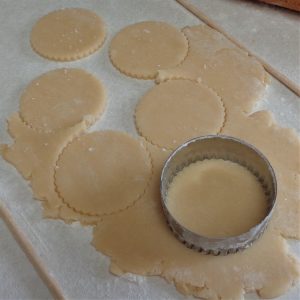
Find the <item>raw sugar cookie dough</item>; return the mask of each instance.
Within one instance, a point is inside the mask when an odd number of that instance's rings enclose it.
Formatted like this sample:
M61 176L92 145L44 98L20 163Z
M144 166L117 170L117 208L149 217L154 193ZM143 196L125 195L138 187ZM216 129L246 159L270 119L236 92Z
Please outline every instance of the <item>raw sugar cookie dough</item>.
M202 24L197 26L187 27L183 28L182 31L188 39L189 43L189 48L187 56L184 61L181 65L174 68L167 69L163 69L159 70L158 75L158 81L163 81L167 79L176 78L185 78L196 79L200 76L199 70L203 69L209 60L219 51L225 48L228 49L236 49L240 51L236 46L223 35L217 31L206 25Z
M200 81L212 88L222 97L225 106L230 116L232 111L236 109L242 112L251 113L255 103L256 103L260 100L263 95L266 88L266 84L265 79L266 73L262 65L254 58L234 49L223 49L218 52L207 64L203 69L199 78Z
M173 68L162 68L158 71L157 82L161 82L170 79L179 78L196 80L201 81L211 88L216 91L223 100L230 118L232 109L250 112L253 106L264 93L266 86L267 74L262 66L257 60L238 48L230 41L221 34L205 25L200 25L196 26L183 28L183 32L189 40L189 50L186 58L181 64Z
M266 217L267 213L268 202L264 190L256 177L248 170L244 167L231 161L227 161L220 159L208 159L193 163L186 167L177 174L169 187L167 197L167 206L171 214L177 221L188 229L203 236L214 238L236 236L246 232L259 223Z
M299 265L288 250L286 242L273 227L269 226L266 232L249 249L233 255L221 256L203 255L186 247L178 241L169 228L167 224L161 208L159 186L160 172L168 153L150 144L149 148L153 159L154 172L149 187L143 197L133 206L115 215L106 217L94 230L93 244L95 248L111 258L110 271L118 276L128 272L146 276L158 275L164 278L170 283L174 283L178 291L186 295L192 295L206 299L242 299L245 292L258 292L262 298L276 297L284 293L299 276ZM286 168L282 164L280 168Z
M32 29L30 38L32 47L39 55L52 60L61 61L69 61L79 59L89 55L97 50L102 44L105 38L105 27L101 18L96 14L90 10L79 8L67 8L51 12L40 19L39 19Z
M96 249L111 258L110 271L114 274L119 275L130 273L147 276L161 276L171 283L175 284L178 291L186 295L193 295L202 299L242 299L245 292L258 292L261 297L266 298L276 297L287 291L299 276L299 269L296 261L287 250L287 243L278 233L269 226L263 235L250 248L237 254L222 256L205 255L188 248L177 240L167 225L159 205L155 206L146 199L141 199L136 205L113 216L106 217L94 230L93 244Z
M96 224L99 218L79 214L65 205L62 200L57 194L55 190L54 179L54 175L55 165L59 155L67 145L77 136L84 133L87 128L85 122L79 123L72 127L63 128L53 132L49 133L33 130L23 122L17 112L8 119L8 130L14 141L12 145L0 145L2 155L4 159L13 165L22 175L25 179L30 181L33 195L36 199L40 200L43 207L43 215L48 218L60 218L67 222L79 221L83 224Z
M166 23L162 22L147 21L145 22L137 23L129 26L121 30L113 39L110 46L110 57L111 61L116 68L126 75L133 77L147 79L154 79L159 69L174 67L183 61L188 51L188 42L187 40L180 30Z
M45 133L33 130L23 122L18 113L14 113L8 120L8 130L14 141L12 145L6 145L3 147L2 154L4 158L15 166L25 179L30 180L34 196L41 200L49 200L49 195L54 193L54 169L58 156L66 145L76 136L84 132L86 128L85 124L82 122L73 127L67 127L51 133ZM57 201L52 198L50 199L52 207L60 205L61 201Z
M27 87L21 96L20 105L20 115L24 122L34 129L40 130L48 132L75 125L84 119L88 125L93 124L103 111L105 106L105 95L104 88L100 81L92 75L81 69L56 69L43 74L32 81Z
M80 69L57 69L44 74L32 81L21 96L20 113L16 113L8 119L8 130L15 142L11 145L2 145L1 150L3 157L9 162L14 165L24 178L30 181L34 197L41 200L44 209L43 213L45 217L62 219L68 222L79 221L83 224L94 224L99 221L99 217L89 216L77 213L66 205L56 192L54 182L54 175L57 159L67 145L77 136L84 133L87 129L99 116L103 112L105 103L105 96L102 84L92 75Z
M292 131L278 127L267 112L257 112L250 116L237 112L236 122L229 122L225 127L226 134L242 138L254 145L266 155L274 167L278 181L278 192L277 205L270 224L264 234L249 248L239 253L226 256L218 256L204 255L187 248L177 240L168 227L161 208L159 188L160 171L155 172L148 189L145 194L136 205L113 216L109 216L95 227L93 243L95 248L111 258L110 272L118 275L129 272L141 275L158 275L173 283L180 292L187 295L192 295L206 299L243 299L243 295L248 292L257 292L261 298L273 298L282 295L296 282L300 274L299 263L288 250L287 243L280 233L286 236L299 238L299 195L294 191L299 191L299 182L296 175L300 170L297 153L299 153L299 139ZM160 158L159 153L164 151L152 145L149 147L153 160L154 169L161 170L163 162Z
M225 120L225 110L221 98L214 93L211 89L199 83L188 80L171 80L155 86L143 96L136 108L135 118L138 132L150 142L161 147L169 149L174 149L184 142L194 137L207 134L215 134L220 132Z
M217 104L209 129L239 137L253 144L267 156L274 167L278 181L278 203L268 230L249 249L237 254L217 257L200 254L182 245L174 236L167 225L161 209L159 188L161 167L169 152L145 141L135 140L126 134L109 131L92 133L80 136L102 111L104 106L103 89L94 80L93 93L84 98L85 87L73 94L70 89L70 98L57 97L67 84L62 76L54 98L47 98L53 85L36 93L39 104L46 100L47 105L33 105L34 95L30 95L22 101L20 115L14 115L9 121L9 130L15 141L14 145L1 147L4 158L16 166L22 175L31 181L34 195L43 201L46 215L70 221L78 220L84 224L93 224L103 221L95 227L93 243L97 249L111 258L111 271L117 275L128 272L144 275L159 275L175 285L180 292L208 299L242 299L245 292L256 291L262 297L276 297L286 292L299 276L299 264L289 251L283 236L299 238L299 160L299 139L292 131L280 128L273 122L267 113L256 113L248 117L241 112L250 110L265 88L266 73L258 62L233 46L225 39L204 27L193 34L193 26L188 37L191 44L190 55L185 59L188 47L185 36L171 33L174 43L170 50L170 42L165 43L167 34L160 38L165 29L160 28L159 33L148 40L150 47L144 50L160 62L150 63L145 55L140 55L141 65L134 58L138 56L130 50L121 60L119 69L126 74L140 78L154 78L159 71L158 81L177 78L186 78L200 81L209 86L222 98L227 114ZM57 60L76 59L96 50L103 41L104 37L89 41L90 45L74 54L73 45L81 44L79 39L72 44L73 35L69 33L62 43L70 51L56 54L36 51L46 57ZM151 33L147 27L145 31L133 35L134 45L146 45L145 36ZM118 67L113 55L118 56L118 52L110 53L112 62ZM129 69L121 68L122 62L129 63ZM34 28L32 32L32 47L34 44ZM78 89L75 80L71 88ZM214 100L221 100L214 92ZM55 44L48 46L56 51ZM195 60L202 60L201 67ZM161 63L159 53L164 55ZM61 110L62 115L56 114L57 110ZM166 48L157 49L158 44ZM62 15L69 10L61 10ZM203 43L199 37L205 37ZM157 130L160 124L154 124ZM81 78L77 84L85 80ZM43 45L49 45L47 40ZM80 93L80 99L75 98Z
M287 128L280 128L273 118L271 113L267 111L260 111L254 113L248 117L244 114L239 112L235 112L234 121L226 123L223 134L233 136L239 138L253 145L263 153L269 160L275 172L278 187L277 188L276 208L273 214L272 219L273 226L286 238L291 238L300 239L300 229L299 225L300 215L300 193L300 162L299 158L300 148L300 140L295 130Z
M81 213L94 216L100 216L113 213L126 208L131 205L142 196L147 186L152 174L152 165L150 156L142 141L133 138L127 134L115 131L101 131L86 134L74 139L64 150L57 161L55 173L55 183L58 194L68 206Z

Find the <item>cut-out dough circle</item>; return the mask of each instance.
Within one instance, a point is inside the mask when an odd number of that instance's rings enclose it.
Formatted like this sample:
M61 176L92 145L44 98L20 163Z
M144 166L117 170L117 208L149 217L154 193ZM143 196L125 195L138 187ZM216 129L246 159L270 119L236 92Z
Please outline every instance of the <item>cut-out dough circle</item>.
M237 236L246 232L258 224L266 217L268 202L266 198L264 189L255 176L246 168L238 164L231 161L219 159L208 159L193 163L183 169L176 175L168 189L167 203L168 209L172 216L181 224L186 228L200 235L212 238L216 238Z
M141 140L137 140L126 134L121 132L111 131L101 131L84 135L76 139L66 147L59 159L56 167L55 182L58 194L68 206L79 212L90 215L97 215L99 216L119 211L133 204L144 192L151 177L152 172L150 155Z
M148 79L155 78L158 70L162 68L168 68L176 66L183 61L186 56L188 49L188 42L183 33L175 27L163 22L154 22L148 21L131 25L121 30L112 40L110 48L110 58L115 67L125 74L132 77Z
M20 102L20 114L23 120L35 129L42 130L47 132L75 125L85 119L88 125L94 122L104 109L105 103L105 97L104 88L97 78L81 69L57 69L43 74L32 81L22 94Z
M146 93L136 107L136 125L140 134L153 144L169 149L173 149L191 138L202 135L211 134L215 134L219 132L224 122L225 113L222 101L214 92L205 86L199 83L186 80L171 80L156 86Z
M76 60L89 55L97 50L102 44L105 38L105 27L101 18L93 12L86 9L78 8L69 8L51 12L39 19L32 29L30 38L32 47L38 54L51 60L66 61Z

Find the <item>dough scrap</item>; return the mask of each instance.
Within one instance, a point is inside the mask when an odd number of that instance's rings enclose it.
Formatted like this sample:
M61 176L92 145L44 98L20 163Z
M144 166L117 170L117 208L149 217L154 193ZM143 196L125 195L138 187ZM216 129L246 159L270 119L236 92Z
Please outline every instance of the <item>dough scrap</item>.
M8 129L15 142L11 145L3 145L1 153L4 159L11 163L21 174L25 179L30 181L31 187L35 198L41 201L44 208L44 216L51 218L61 218L68 222L72 220L78 220L84 224L93 224L97 223L95 218L80 215L69 209L56 194L54 183L54 169L57 158L63 149L74 137L79 135L86 130L86 124L82 122L72 127L64 128L48 134L36 131L26 125L21 119L18 113L14 113L8 120Z
M110 46L110 58L113 65L123 73L129 76L146 79L155 78L158 70L162 68L168 68L173 67L182 62L186 55L188 50L188 42L187 40L180 30L166 23L162 22L147 21L130 25L119 32L113 39Z
M201 73L199 73L199 70L202 70L209 60L214 57L217 52L223 49L235 49L242 52L243 51L238 48L222 34L206 25L202 24L197 26L187 27L183 28L182 31L188 40L189 42L189 48L188 53L185 59L182 64L173 68L162 70L164 69L159 70L158 79L159 81L163 81L167 79L180 78L197 79Z
M105 38L105 27L101 18L96 14L90 10L79 8L68 8L51 12L39 19L32 29L30 39L33 50L42 56L51 60L60 61L67 61L76 60L91 54L101 47Z
M194 137L207 134L215 134L220 132L225 120L225 110L221 99L211 90L202 84L188 80L171 80L162 83L154 87L143 96L136 108L135 118L137 130L145 139L158 146L169 149L174 149L184 142Z
M237 108L242 111L250 112L253 106L262 95L266 86L267 74L262 66L257 60L238 48L231 42L219 33L205 25L197 25L199 26L187 27L182 30L189 40L189 50L186 58L183 63L173 68L159 70L156 80L160 82L170 79L174 79L178 78L202 81L206 85L215 90L218 95L223 99L225 107L228 112L230 119L231 110Z
M234 109L237 109L244 112L251 112L254 105L261 97L265 91L266 85L265 79L266 73L263 67L256 59L236 50L228 49L224 49L219 51L203 70L200 81L207 85L216 91L222 98L229 116Z
M21 96L20 105L20 115L24 122L35 129L49 132L68 127L73 126L83 120L89 125L95 122L98 116L103 112L105 105L105 95L104 88L99 80L92 75L81 69L56 69L43 74L32 81L27 87Z
M130 136L124 133L115 131L100 131L86 134L75 139L66 147L60 156L56 164L55 177L56 190L65 203L71 208L78 212L92 216L101 216L114 213L130 206L142 196L147 186L152 174L151 160L148 153L141 140L136 140Z
M15 166L25 179L30 180L35 197L41 200L46 200L47 196L52 193L51 180L52 182L54 167L55 163L59 154L68 142L85 130L86 127L84 123L77 124L76 126L62 129L54 133L47 134L35 131L23 123L17 112L8 119L8 128L10 135L14 138L14 143L10 146L6 145L2 152L4 158Z
M207 159L192 164L180 171L173 180L169 188L167 196L167 205L170 212L177 221L188 229L203 236L214 238L236 236L244 233L248 231L263 220L267 214L268 204L264 189L255 176L248 170L244 167L236 163L219 159Z
M257 291L261 297L276 297L285 292L299 275L299 266L296 261L287 250L286 242L271 225L260 239L254 243L252 247L240 253L226 256L214 256L204 255L187 248L176 239L167 225L161 209L159 194L159 177L163 161L167 157L167 153L153 146L150 150L156 171L144 196L132 207L113 216L106 217L94 230L93 244L95 248L111 258L110 271L117 275L128 272L143 275L160 275L170 282L174 283L179 291L184 294L189 294L206 299L242 299L244 292Z
M258 111L248 117L246 115L236 111L231 122L227 123L224 128L223 133L227 135L231 135L242 139L257 147L268 159L275 171L278 186L277 193L277 207L273 216L273 225L284 237L300 239L300 192L300 162L299 158L300 148L300 140L295 131L291 129L279 127L274 121L270 112L266 111Z

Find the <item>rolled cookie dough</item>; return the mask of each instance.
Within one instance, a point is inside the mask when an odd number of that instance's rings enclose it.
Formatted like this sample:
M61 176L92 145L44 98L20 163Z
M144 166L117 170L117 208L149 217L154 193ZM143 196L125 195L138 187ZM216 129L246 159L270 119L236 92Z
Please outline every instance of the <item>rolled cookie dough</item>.
M191 79L201 81L216 91L216 92L223 100L230 119L232 109L250 112L255 102L259 100L265 89L267 74L261 64L254 58L249 56L243 51L239 49L231 42L219 33L205 25L197 25L199 26L187 27L182 30L189 40L189 50L186 58L183 63L174 68L164 69L161 68L158 72L157 81L159 82L176 78Z
M271 225L260 239L254 243L252 247L238 254L217 257L209 255L203 255L186 247L177 240L168 227L161 209L159 190L159 178L162 165L168 154L157 147L149 147L153 159L154 175L144 196L132 207L113 216L107 216L94 230L93 245L100 251L111 258L110 271L117 275L129 272L142 275L160 275L170 282L174 283L179 291L187 295L191 294L206 299L242 299L245 292L257 291L261 297L265 298L278 296L287 290L299 275L299 266L296 261L287 250L287 246L285 241Z
M132 77L148 79L155 77L159 69L174 67L183 61L188 51L188 43L184 35L176 28L166 23L162 22L147 21L131 25L121 30L113 39L110 46L110 58L113 65L123 73Z
M93 12L86 9L78 8L68 8L52 12L39 19L32 29L30 38L32 47L39 55L52 60L63 61L69 61L79 59L89 55L97 50L103 43L105 36L105 27L103 22L99 16Z
M197 26L187 27L183 28L182 31L187 38L189 42L189 48L187 56L184 61L181 65L174 68L167 69L163 69L159 70L158 77L158 81L163 81L167 79L176 78L183 78L196 79L200 76L199 70L203 69L209 60L214 57L217 52L225 48L228 49L235 49L241 51L237 47L222 34L206 25L202 24Z
M299 275L298 264L288 251L284 240L279 233L287 237L299 237L299 179L299 141L295 134L289 130L278 128L271 120L269 115L264 112L254 114L248 118L240 110L247 110L256 99L262 90L265 79L260 67L251 68L246 71L241 72L239 76L250 79L252 89L257 88L258 92L250 90L250 96L241 90L235 95L234 83L228 85L228 90L222 91L222 80L227 77L224 70L217 93L228 96L227 104L235 118L233 123L232 118L225 124L224 133L241 137L253 143L268 156L275 168L279 186L278 195L278 205L270 227L264 235L249 249L239 254L223 257L202 256L186 248L176 240L167 227L159 204L159 176L162 162L169 153L148 144L153 160L153 176L144 195L133 205L113 216L109 215L104 218L103 223L98 225L94 233L94 244L96 248L111 257L111 271L115 273L130 272L147 275L160 275L173 282L181 292L212 299L220 297L234 299L241 298L244 292L257 290L262 297L274 297L286 291ZM62 130L71 130L60 140L64 143L70 141L74 135L72 127L57 129L49 134L28 128L19 117L15 124L19 123L14 130L11 124L11 132L19 142L18 150L12 150L11 162L29 179L34 178L33 184L38 195L47 195L53 192L48 188L53 182L53 170L45 175L43 183L39 182L39 176L45 170L35 171L38 167L43 166L49 170L53 167L52 153L60 153L63 146L59 143L52 149L55 142L50 142L51 146L49 152L43 150L44 144L49 142L46 137L53 138ZM57 200L51 208L54 213L57 206L63 209L59 210L71 220L89 218L94 222L100 218L80 214L66 206L62 206L62 201L56 193ZM230 56L230 67L240 58L247 60L245 55L238 50L224 49L215 54L221 60ZM204 69L208 69L207 73L200 69L207 77L205 84L214 84L213 79L218 69L225 67L220 63L214 65L215 56ZM74 132L80 132L81 125L85 129L86 123L80 123ZM25 126L28 130L28 137L18 126ZM10 150L4 146L3 151L4 157ZM238 72L233 72L233 77L237 79ZM39 163L45 159L45 164ZM30 153L27 160L27 152Z
M35 129L49 132L74 125L84 120L89 126L93 123L99 115L103 112L105 104L105 95L104 88L99 80L92 75L81 69L56 69L43 74L32 81L27 87L21 96L20 105L20 116L28 125Z
M93 216L101 216L119 211L130 206L142 196L147 186L152 174L151 160L149 154L141 140L136 140L130 136L124 133L115 131L101 131L83 135L73 140L64 150L57 161L55 173L55 179L56 189L59 195L68 206L78 212Z
M247 117L244 113L236 112L231 121L226 123L223 133L227 135L231 135L242 139L252 144L262 151L264 155L268 158L275 171L278 186L277 193L277 203L272 219L273 225L284 237L300 239L300 207L299 203L300 199L300 162L299 158L300 148L300 140L295 131L291 129L279 127L274 121L270 112L264 111L259 111Z
M187 80L173 80L159 84L154 87L143 96L136 108L135 118L138 132L150 142L164 148L173 149L189 139L201 135L219 133L225 120L225 113L222 101L212 90L201 84Z
M256 177L248 170L244 167L236 163L219 159L213 159L196 162L186 167L176 175L168 189L167 201L167 205L170 212L177 221L188 229L203 236L214 238L236 236L244 233L248 231L254 226L261 222L266 215L268 205L264 190Z
M58 196L55 190L54 181L54 170L57 159L63 148L76 136L82 133L86 130L86 124L82 122L72 127L64 128L51 133L45 133L33 130L30 127L26 126L17 113L8 118L8 129L15 142L11 145L4 145L2 148L2 154L5 160L14 165L24 178L30 181L34 197L42 201L44 209L43 213L45 217L56 218L62 218L67 221L77 220L85 224L89 224L97 222L94 218L77 214L66 206Z

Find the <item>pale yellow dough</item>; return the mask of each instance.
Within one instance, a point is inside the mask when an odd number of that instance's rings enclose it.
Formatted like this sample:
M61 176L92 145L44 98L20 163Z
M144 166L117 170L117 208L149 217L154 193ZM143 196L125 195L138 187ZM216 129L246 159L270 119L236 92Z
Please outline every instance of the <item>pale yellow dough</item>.
M32 29L30 38L32 47L39 55L52 60L63 61L69 61L79 59L89 55L97 50L102 44L105 38L105 27L101 18L93 12L86 9L78 8L68 8L51 12L39 19Z
M57 161L55 173L55 181L57 192L67 205L76 211L85 214L93 216L101 216L113 213L126 208L130 206L142 196L151 177L152 172L150 156L143 144L142 140L137 140L126 134L121 132L111 131L101 131L83 135L73 140L64 150Z
M182 31L188 39L189 43L189 47L188 54L184 61L181 65L177 67L159 71L158 81L161 81L175 77L184 78L197 79L201 73L199 73L204 67L210 59L214 57L219 50L226 49L234 49L240 52L239 48L220 33L206 25L202 24L195 26L189 27L185 27Z
M92 75L81 69L56 69L43 74L32 81L27 87L21 96L20 105L20 116L28 125L35 129L50 132L63 128L72 126L84 120L89 126L93 123L103 111L105 106L105 94L104 89L100 81Z
M162 212L160 201L159 184L160 172L164 161L170 153L148 144L152 156L154 169L153 177L144 197L130 208L115 215L106 217L94 230L93 245L100 251L111 258L110 271L117 275L129 272L142 275L159 275L175 285L180 292L187 295L192 295L206 299L242 299L245 292L257 291L261 297L266 298L276 297L286 292L299 276L299 264L288 251L286 243L277 230L281 225L285 227L283 218L275 230L273 221L261 238L248 249L237 254L224 256L203 255L193 250L189 249L179 242L168 227ZM265 125L259 122L258 127L252 127L253 123L249 120L249 131L261 132L258 129L264 129ZM282 161L280 165L281 170L289 170ZM286 142L286 136L279 135L280 142ZM293 208L297 205L296 199L294 199ZM271 149L272 145L266 146Z
M255 176L248 170L244 167L236 163L219 159L213 159L196 162L190 165L179 172L173 180L168 190L167 199L167 206L170 212L177 221L188 229L203 236L215 238L222 237L236 236L244 233L248 231L254 226L261 222L266 215L268 205L264 190Z
M66 206L56 193L54 183L54 174L55 166L58 156L67 144L75 137L83 133L87 128L84 122L79 123L72 127L64 128L48 134L36 131L26 126L17 113L8 118L8 128L10 135L14 138L14 143L10 146L4 145L2 149L2 155L7 161L14 165L24 178L30 181L34 197L42 201L44 209L44 216L52 218L61 218L68 222L78 220L84 224L94 224L100 219L93 217L80 215Z
M278 127L267 112L259 112L248 116L243 112L250 111L265 89L266 73L261 65L219 34L203 25L183 29L191 45L186 60L187 42L183 34L171 26L157 22L147 22L128 27L114 38L110 52L112 62L125 74L141 78L154 78L159 71L158 81L176 78L190 79L200 81L216 92L218 96L201 86L201 91L214 100L214 111L210 112L209 104L202 112L192 99L189 108L185 108L181 99L177 99L175 111L184 110L193 115L192 107L202 115L197 122L210 133L218 132L242 138L254 145L266 155L275 169L278 182L277 206L267 231L249 249L237 254L219 257L203 255L187 248L176 239L168 227L161 209L159 185L162 166L170 152L145 141L136 140L123 133L103 131L84 135L87 128L103 110L103 90L94 77L85 76L83 71L74 71L74 83L68 86L68 72L58 71L60 76L47 79L45 91L30 85L23 95L20 114L13 115L8 121L9 131L14 140L14 145L1 147L3 157L15 166L24 177L29 180L35 197L43 201L44 213L46 217L61 218L67 222L78 221L84 224L98 224L94 231L93 244L97 249L111 258L111 272L119 275L125 272L147 275L159 275L174 283L180 292L208 299L242 299L245 292L257 291L260 297L269 298L279 296L289 289L299 276L299 264L289 252L283 237L300 238L300 210L299 199L300 181L299 140L294 131ZM101 45L105 35L97 17L85 11L67 9L45 16L33 29L31 38L33 47L43 56L59 60L74 59L86 55ZM60 25L64 18L66 27L71 25L74 34L68 31L62 42L63 46L80 44L80 39L72 37L79 33L86 38L79 52L57 48L49 33L54 30L53 39L61 38ZM189 137L189 133L180 130L182 124L194 125L181 113L176 116L184 121L172 119L179 127L168 128L172 140ZM155 133L154 137L160 137L161 125L148 119L148 130ZM42 43L39 51L34 38L39 35L39 24L47 24L41 37L35 40ZM85 24L77 34L73 25L73 18L81 18L80 24ZM137 123L139 126L139 112L143 105L137 107ZM52 23L56 13L63 15ZM220 97L224 104L226 115L221 107ZM95 34L90 33L90 21ZM169 143L169 136L161 136ZM157 89L167 86L162 83ZM174 81L177 86L182 81ZM159 101L156 96L152 101ZM74 10L71 17L67 15ZM119 47L115 50L114 43Z
M159 69L174 67L183 61L188 51L188 43L181 31L166 23L162 22L147 21L131 25L121 30L113 39L110 46L110 58L114 66L126 75L138 78L150 79L155 77Z
M225 120L225 113L222 101L212 90L201 84L188 80L172 80L160 84L154 87L143 96L136 108L135 116L137 129L142 136L152 143L161 147L170 149L174 149L184 142L194 137L202 135L219 133Z
M300 140L294 129L283 128L279 127L274 121L270 112L266 111L261 111L253 114L248 117L245 114L236 112L231 121L226 124L223 133L227 135L231 135L242 139L257 147L267 157L275 171L278 186L277 193L277 207L273 216L273 225L284 237L300 239L300 161L299 157L300 149Z
M157 80L159 82L169 79L180 78L191 79L201 81L217 92L223 99L225 107L228 112L228 118L230 118L232 110L237 109L240 111L245 111L250 112L254 103L258 101L265 89L267 74L261 64L255 58L248 56L245 52L240 50L231 42L219 33L205 25L197 25L199 26L187 27L182 30L189 40L189 50L186 58L183 63L176 67L167 69L167 68L159 70Z
M63 218L66 222L79 221L84 224L95 224L101 219L97 216L90 216L79 214L65 204L55 190L54 179L55 166L60 153L75 137L86 131L88 126L96 120L103 111L105 104L105 98L103 86L94 76L80 69L58 69L44 74L33 81L22 94L20 108L20 114L14 114L8 121L8 130L14 140L14 144L10 146L6 145L2 146L2 154L5 159L13 164L24 177L30 181L34 196L38 199L43 201L44 215L50 218Z

